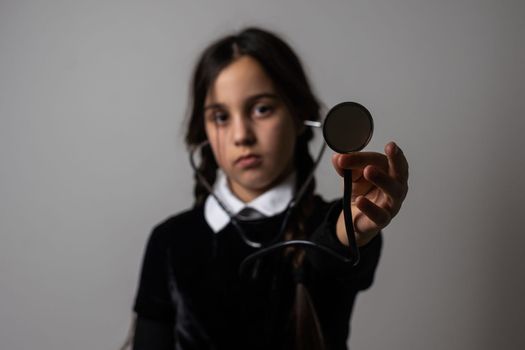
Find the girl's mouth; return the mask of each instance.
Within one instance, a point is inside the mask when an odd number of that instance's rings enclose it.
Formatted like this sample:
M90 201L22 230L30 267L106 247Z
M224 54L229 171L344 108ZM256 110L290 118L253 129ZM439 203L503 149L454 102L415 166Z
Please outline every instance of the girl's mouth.
M235 162L235 165L238 166L243 169L247 169L259 166L261 164L262 160L261 156L256 155L252 154L247 154L249 155L242 156L238 158Z

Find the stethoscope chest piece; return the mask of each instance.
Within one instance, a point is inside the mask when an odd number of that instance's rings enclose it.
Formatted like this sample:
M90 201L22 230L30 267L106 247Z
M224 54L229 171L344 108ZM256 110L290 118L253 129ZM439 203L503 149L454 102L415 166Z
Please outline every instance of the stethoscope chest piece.
M323 136L328 146L337 153L348 153L358 151L364 148L371 139L373 131L373 120L371 114L365 107L358 103L354 102L344 102L336 105L328 112L323 125Z

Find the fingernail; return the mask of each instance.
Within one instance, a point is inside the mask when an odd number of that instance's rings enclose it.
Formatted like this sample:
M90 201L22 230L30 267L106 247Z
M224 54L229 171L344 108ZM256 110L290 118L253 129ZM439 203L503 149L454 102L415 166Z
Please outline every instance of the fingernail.
M392 142L391 145L392 143L391 153L394 155L398 153L398 148L396 144L397 143Z

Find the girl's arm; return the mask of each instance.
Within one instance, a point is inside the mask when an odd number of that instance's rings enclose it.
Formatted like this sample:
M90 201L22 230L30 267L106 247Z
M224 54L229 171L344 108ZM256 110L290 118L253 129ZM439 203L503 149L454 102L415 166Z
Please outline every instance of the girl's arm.
M345 264L321 251L314 249L308 249L306 252L306 258L315 270L324 278L328 277L333 280L337 280L339 286L345 285L349 288L356 291L366 289L371 286L379 260L382 246L382 235L379 233L370 241L365 245L360 247L360 260L359 264L355 266L349 263ZM311 240L320 245L328 248L340 255L349 259L351 257L349 247L341 242L336 233L336 226L339 214L342 210L342 200L336 200L328 205L330 206L323 221L316 229L311 236Z
M136 323L133 341L133 350L170 350L174 349L174 329L173 324L167 322L163 322L151 320L142 317L138 317Z
M134 310L137 316L133 340L133 350L162 349L174 349L174 321L175 307L170 295L168 283L168 259L167 254L168 240L170 232L166 224L159 224L152 232L148 240L143 260L138 289L134 307Z

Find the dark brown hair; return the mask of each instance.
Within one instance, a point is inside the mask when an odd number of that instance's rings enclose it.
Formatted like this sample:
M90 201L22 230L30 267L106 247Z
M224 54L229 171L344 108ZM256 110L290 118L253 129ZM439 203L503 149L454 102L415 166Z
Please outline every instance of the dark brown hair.
M300 120L320 120L320 105L311 88L301 63L294 51L278 36L268 31L253 27L244 29L237 34L227 36L216 41L206 48L200 57L194 70L191 85L190 105L188 125L185 141L188 147L194 147L206 140L204 121L204 106L206 97L219 73L237 58L244 55L254 58L273 82L279 96L283 101L293 117ZM322 344L322 336L318 329L304 329L303 325L318 324L317 317L307 291L301 286L296 294L294 327L296 339L303 338L305 334L319 333L319 344ZM286 235L287 239L301 239L309 235L304 223L313 210L315 180L312 180L290 222ZM300 188L313 168L314 162L308 150L308 144L313 136L311 129L307 128L297 137L295 148L294 164L297 175L296 189ZM202 147L201 152L201 161L198 169L211 185L215 180L217 165L210 147ZM208 192L195 175L195 206L202 205ZM303 260L301 251L294 251L297 269ZM295 342L296 346L301 343Z

